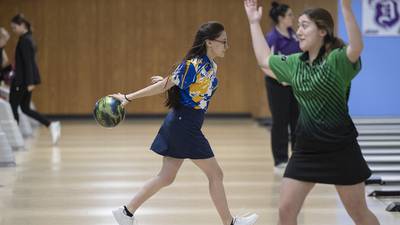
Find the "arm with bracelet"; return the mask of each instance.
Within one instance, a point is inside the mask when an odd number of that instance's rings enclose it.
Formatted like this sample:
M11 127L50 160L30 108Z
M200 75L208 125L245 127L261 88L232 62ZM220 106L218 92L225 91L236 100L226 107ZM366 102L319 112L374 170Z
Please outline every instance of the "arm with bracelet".
M175 85L174 83L170 81L169 77L167 77L160 81L144 88L135 92L134 92L127 94L120 94L122 93L114 94L110 95L120 100L121 101L123 105L125 105L135 99L156 95L163 93L168 90Z

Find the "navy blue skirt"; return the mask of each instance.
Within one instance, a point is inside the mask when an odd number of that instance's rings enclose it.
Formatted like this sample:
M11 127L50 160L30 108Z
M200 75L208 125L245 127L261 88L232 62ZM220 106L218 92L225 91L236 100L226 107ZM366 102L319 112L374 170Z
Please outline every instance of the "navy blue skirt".
M175 158L186 159L184 158L193 159L205 159L215 157L209 143L203 134L201 130L204 119L205 111L203 110L197 110L183 106L179 108L171 110L167 115L156 137L151 146L151 150L161 155Z

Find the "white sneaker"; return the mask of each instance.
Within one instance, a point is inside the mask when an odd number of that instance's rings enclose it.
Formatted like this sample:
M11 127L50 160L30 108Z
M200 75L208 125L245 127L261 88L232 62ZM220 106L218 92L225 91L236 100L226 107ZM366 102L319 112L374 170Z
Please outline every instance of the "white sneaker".
M55 144L57 143L60 137L61 133L61 126L59 121L54 121L56 122L51 122L50 126L49 127L52 139L52 143Z
M134 217L135 216L131 217L127 216L124 211L124 207L120 207L112 211L112 213L115 219L119 225L137 225L136 221Z
M245 216L235 217L233 220L233 225L253 225L258 220L259 216L257 214L253 213L247 216Z
M286 169L287 164L286 162L284 163L280 163L274 167L274 173L279 175L283 175Z

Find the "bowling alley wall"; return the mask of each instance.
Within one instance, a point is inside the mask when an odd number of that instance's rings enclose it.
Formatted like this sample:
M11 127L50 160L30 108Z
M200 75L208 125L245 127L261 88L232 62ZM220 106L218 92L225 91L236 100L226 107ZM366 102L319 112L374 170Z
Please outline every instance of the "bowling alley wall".
M217 59L218 69L219 87L209 109L209 114L250 115L254 117L270 116L264 82L264 76L258 67L252 50L248 24L241 0L67 0L0 0L0 26L5 27L11 34L10 20L16 13L23 13L33 26L33 35L37 43L38 49L37 59L43 83L34 91L33 100L37 108L42 112L49 115L90 115L97 99L105 95L118 92L127 93L144 87L150 84L150 77L154 75L166 76L172 65L181 61L192 43L198 27L204 22L215 20L224 23L228 37L229 48L224 59ZM161 114L168 110L163 106L165 95L138 99L127 107L128 114ZM297 17L308 6L323 7L330 11L336 20L337 16L337 1L325 0L292 0L283 2L289 4ZM270 30L272 25L267 13L271 5L265 4L271 1L261 1L264 6L263 27L264 31ZM6 48L9 58L13 59L17 37L12 33L11 38Z

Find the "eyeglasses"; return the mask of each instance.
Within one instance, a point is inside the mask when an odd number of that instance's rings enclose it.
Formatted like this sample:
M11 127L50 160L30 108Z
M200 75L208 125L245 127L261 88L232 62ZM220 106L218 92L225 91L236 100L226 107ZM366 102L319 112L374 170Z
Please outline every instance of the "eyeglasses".
M215 39L212 41L214 41L224 44L224 47L227 48L228 47L228 43L225 39L225 41Z

